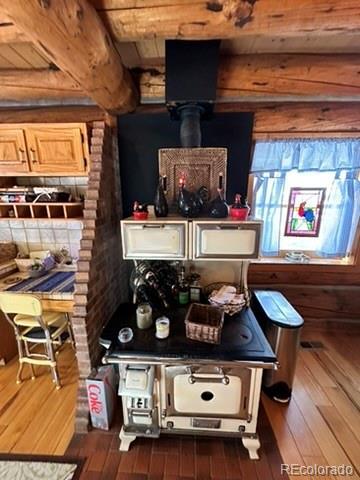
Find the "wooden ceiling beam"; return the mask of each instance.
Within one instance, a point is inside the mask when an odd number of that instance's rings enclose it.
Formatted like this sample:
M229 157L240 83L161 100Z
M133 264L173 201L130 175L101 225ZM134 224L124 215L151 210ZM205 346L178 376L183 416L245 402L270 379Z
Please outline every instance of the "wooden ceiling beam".
M360 55L244 55L232 57L222 57L220 61L217 88L217 100L222 101L343 101L360 101ZM142 103L154 101L164 101L165 93L165 76L164 67L151 67L138 70L140 90Z
M348 36L359 35L360 23L360 4L358 0L348 0L341 2L337 0L221 0L204 1L196 0L151 0L145 1L123 0L92 0L93 4L98 10L113 38L120 41L135 41L148 38L171 38L186 39L239 38L249 35L258 35L266 37L302 37L307 39L321 36L348 35Z
M120 58L106 30L95 9L85 0L59 0L55 2L48 0L20 0L14 1L0 0L0 6L7 17L32 40L37 48L41 51L64 72L68 73L89 97L105 110L123 112L130 111L135 108L137 101L137 94L129 73L123 66Z
M259 55L255 56L243 55L243 56L221 57L218 76L217 97L218 102L275 102L298 101L321 101L360 102L360 57L356 55ZM88 98L80 85L64 72L51 70L0 70L0 101L16 101L54 99L84 99ZM138 80L142 103L165 103L165 70L163 66L140 69L135 69L134 74Z

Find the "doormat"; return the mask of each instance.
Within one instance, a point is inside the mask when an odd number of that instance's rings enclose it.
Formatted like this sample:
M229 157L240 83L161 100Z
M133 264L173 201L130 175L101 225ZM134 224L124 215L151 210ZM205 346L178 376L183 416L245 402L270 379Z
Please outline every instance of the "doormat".
M14 454L0 454L0 480L79 480L84 461L83 459L59 456L18 455Z

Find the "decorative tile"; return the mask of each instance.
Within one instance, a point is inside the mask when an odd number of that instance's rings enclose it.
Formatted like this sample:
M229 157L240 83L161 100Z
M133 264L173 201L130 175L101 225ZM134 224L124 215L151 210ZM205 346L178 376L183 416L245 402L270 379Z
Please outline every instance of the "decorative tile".
M41 245L41 249L39 250L52 251L53 251L55 247L55 244L53 243L42 243Z
M27 229L33 229L38 228L38 221L34 219L30 219L32 220L24 220L24 228Z
M4 219L0 219L0 229L9 229L9 221Z
M41 251L42 249L42 244L40 243L28 243L28 247L30 252Z
M69 249L71 256L75 259L77 259L79 255L80 245L78 244L71 244L69 245Z
M80 241L82 237L82 231L80 230L69 230L69 237L70 243L75 243Z
M13 219L15 220L10 220L9 223L11 229L22 229L24 228L24 224L23 220L17 220Z
M26 237L25 230L23 229L14 229L10 232L12 232L12 238L15 243L21 243L19 242L26 243Z
M40 243L40 230L36 229L28 229L28 228L25 230L28 243Z
M8 228L6 229L0 229L0 242L11 242L12 240L12 234L10 229Z
M75 178L73 177L60 177L60 185L65 186L74 186L75 184Z
M52 229L41 229L40 232L41 243L53 244L55 243L55 239L54 232Z
M78 186L87 186L88 180L89 179L85 176L86 177L75 177L75 184Z
M68 231L65 229L54 229L55 238L55 242L58 243L67 243L69 242Z
M83 229L83 225L82 221L72 220L70 220L66 223L68 230L79 230Z
M57 220L55 219L51 221L51 225L53 229L62 229L67 228L66 225L67 225L65 221L64 223L64 220Z
M50 186L59 186L60 184L60 178L58 177L46 177L45 180L45 184L43 185Z
M51 222L50 222L47 220L38 220L38 228L43 229L50 229L52 226Z

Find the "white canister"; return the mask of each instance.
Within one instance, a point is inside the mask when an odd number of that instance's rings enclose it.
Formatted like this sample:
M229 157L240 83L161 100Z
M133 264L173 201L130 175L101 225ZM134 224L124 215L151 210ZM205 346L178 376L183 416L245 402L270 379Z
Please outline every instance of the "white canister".
M170 319L165 316L160 316L156 321L156 337L159 339L164 339L168 337L170 332Z
M152 309L149 303L142 303L137 307L136 314L137 327L140 329L146 329L152 326Z

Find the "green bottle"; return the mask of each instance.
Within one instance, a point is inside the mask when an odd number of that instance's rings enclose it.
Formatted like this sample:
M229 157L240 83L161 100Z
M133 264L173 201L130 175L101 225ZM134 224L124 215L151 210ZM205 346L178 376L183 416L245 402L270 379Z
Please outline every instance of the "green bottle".
M185 275L185 268L186 267L182 266L179 280L178 301L180 305L186 305L189 303L190 299L190 289L189 285L186 280Z

